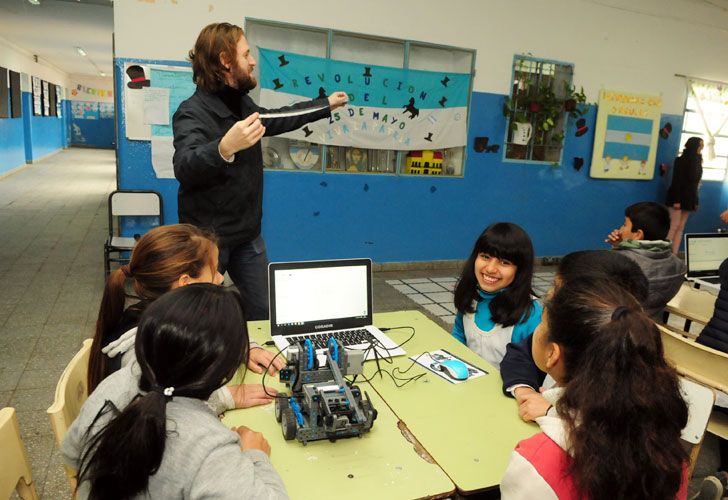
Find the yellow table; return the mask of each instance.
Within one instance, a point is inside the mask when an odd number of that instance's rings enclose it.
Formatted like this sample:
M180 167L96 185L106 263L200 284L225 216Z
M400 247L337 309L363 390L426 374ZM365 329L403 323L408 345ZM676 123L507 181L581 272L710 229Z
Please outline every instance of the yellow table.
M538 432L537 425L524 423L518 416L516 401L503 395L501 390L502 382L500 374L482 359L417 310L391 313L374 314L374 322L379 327L411 326L415 328L415 337L404 346L408 356L393 359L394 365L384 365L388 371L395 367L405 370L413 363L409 357L441 348L489 372L488 375L459 384L452 384L416 364L405 375L428 374L398 389L389 377L376 377L370 382L393 411L406 425L409 431L450 477L461 493L469 493L495 487L499 484L513 450L518 442ZM387 335L399 343L408 337L410 332L404 329L387 331ZM366 362L364 375L371 376L377 368L372 362Z
M368 383L357 384L367 392L379 414L371 431L360 438L341 439L334 443L324 440L311 442L304 446L299 441L284 441L280 424L275 420L273 404L249 409L228 411L222 422L229 427L244 425L263 433L272 448L271 461L283 479L289 494L294 499L389 499L440 498L450 496L456 491L454 485L441 468L418 455L412 443L407 441L398 426L398 419ZM268 321L249 323L251 339L261 342L270 339ZM277 382L277 377L266 377L265 384L284 391L285 387ZM245 375L245 383L255 383L260 381L260 376L248 371ZM241 382L239 377L232 382Z
M685 319L684 330L684 334L692 338L697 336L689 334L691 322L695 321L704 325L709 322L713 314L716 298L716 296L706 291L693 288L688 283L684 283L673 298L668 302L665 308L663 320L666 324L670 313L675 314Z

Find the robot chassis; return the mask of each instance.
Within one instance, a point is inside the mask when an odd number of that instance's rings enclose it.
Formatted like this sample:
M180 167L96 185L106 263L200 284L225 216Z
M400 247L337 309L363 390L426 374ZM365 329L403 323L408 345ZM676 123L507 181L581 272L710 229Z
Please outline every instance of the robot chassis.
M326 364L320 367L311 339L288 348L288 362L285 368L280 370L280 381L290 388L291 395L279 394L275 400L275 412L276 420L281 423L283 436L287 440L297 439L305 445L310 441L328 439L333 442L337 439L356 436L360 437L371 429L377 414L366 391L362 400L362 390L344 379L344 375L355 375L361 373L365 352L361 350L346 350L338 340L330 338L327 345Z

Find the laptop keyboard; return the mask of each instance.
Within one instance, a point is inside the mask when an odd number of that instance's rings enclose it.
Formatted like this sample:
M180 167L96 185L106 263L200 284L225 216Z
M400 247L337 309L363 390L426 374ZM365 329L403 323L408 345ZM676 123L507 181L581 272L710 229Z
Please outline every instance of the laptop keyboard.
M290 345L294 344L308 339L312 341L315 349L326 349L329 338L334 337L345 346L364 344L368 344L376 341L374 336L365 329L353 329L349 330L342 330L334 332L318 333L292 336L286 337Z

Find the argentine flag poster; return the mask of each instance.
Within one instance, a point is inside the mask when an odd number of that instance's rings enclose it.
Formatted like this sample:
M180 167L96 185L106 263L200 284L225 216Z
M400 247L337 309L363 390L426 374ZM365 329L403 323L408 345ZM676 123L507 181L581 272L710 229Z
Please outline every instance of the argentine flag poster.
M388 150L430 150L464 146L467 141L467 107L471 76L466 73L435 72L355 63L260 48L260 105L265 108L277 108L343 91L348 94L349 102L342 108L335 110L330 118L317 121L281 136L321 144Z
M662 101L660 96L636 94L618 91L601 90L599 100L593 154L590 172L590 176L594 178L651 180L654 174L656 151Z

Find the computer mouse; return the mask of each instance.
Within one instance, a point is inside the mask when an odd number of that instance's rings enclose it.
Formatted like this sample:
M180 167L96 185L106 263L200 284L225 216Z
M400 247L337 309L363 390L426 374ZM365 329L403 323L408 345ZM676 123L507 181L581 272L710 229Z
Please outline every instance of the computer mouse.
M445 373L451 378L455 380L466 380L469 376L468 366L462 361L455 359L450 359L437 363L433 363L433 367Z

